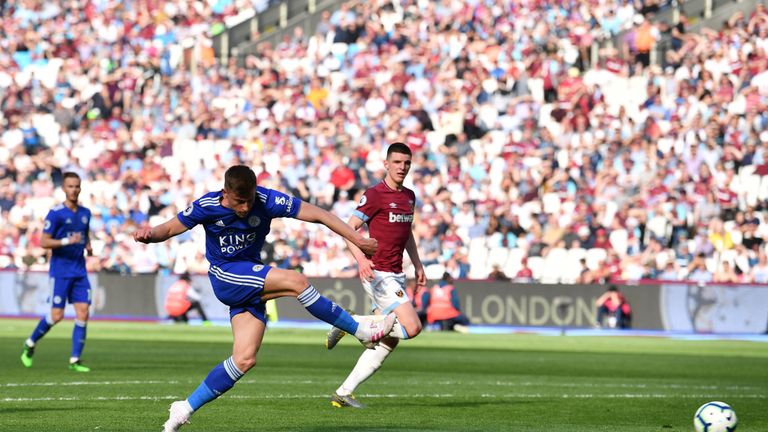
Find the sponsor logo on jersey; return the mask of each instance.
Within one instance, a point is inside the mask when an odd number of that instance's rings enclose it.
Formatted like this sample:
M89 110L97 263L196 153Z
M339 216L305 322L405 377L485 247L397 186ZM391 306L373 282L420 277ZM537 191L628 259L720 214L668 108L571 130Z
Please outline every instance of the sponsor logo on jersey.
M189 216L192 212L193 210L194 204L191 204L190 206L185 209L182 213L185 216Z
M392 223L412 223L415 217L411 214L398 214L390 212L389 215L389 222Z
M255 243L257 237L257 233L250 233L246 234L235 234L219 235L219 245L223 254L232 254L248 247Z
M358 206L359 207L361 207L365 205L367 201L367 198L364 194L360 199Z
M248 222L248 223L251 227L255 227L259 225L261 221L259 217L254 215L254 216L249 217Z

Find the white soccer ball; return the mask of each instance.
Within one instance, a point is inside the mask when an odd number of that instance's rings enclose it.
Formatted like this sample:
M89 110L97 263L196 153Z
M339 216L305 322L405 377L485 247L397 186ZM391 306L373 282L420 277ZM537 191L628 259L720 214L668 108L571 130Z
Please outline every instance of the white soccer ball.
M726 403L717 401L713 401L705 404L698 408L694 417L694 425L697 432L732 432L736 430L738 422L736 414L732 407Z

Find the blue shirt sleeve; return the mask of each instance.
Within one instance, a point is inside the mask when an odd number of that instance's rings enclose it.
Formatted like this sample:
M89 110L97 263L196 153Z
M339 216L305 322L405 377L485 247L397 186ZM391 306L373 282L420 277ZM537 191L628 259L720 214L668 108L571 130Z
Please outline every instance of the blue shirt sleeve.
M186 227L190 229L199 224L205 224L210 218L210 214L200 202L201 199L196 200L188 207L177 215L180 222Z
M293 197L279 191L263 188L259 188L259 199L263 193L266 199L263 203L265 209L268 215L273 218L286 217L295 218L299 212L301 201L299 198Z
M55 231L57 227L57 219L53 210L50 210L47 215L45 219L44 225L43 232L50 235L52 238L55 234Z

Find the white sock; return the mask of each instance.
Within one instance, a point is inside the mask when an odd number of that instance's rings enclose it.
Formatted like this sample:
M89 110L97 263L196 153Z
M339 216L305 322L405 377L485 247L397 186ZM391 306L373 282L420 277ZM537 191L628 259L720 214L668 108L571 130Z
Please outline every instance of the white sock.
M367 349L363 352L355 366L349 375L336 392L339 396L345 396L350 394L361 384L376 372L381 366L386 357L392 352L393 349L383 344L377 344L374 349Z
M70 361L69 359L70 364L75 363L78 361L79 361L79 357L70 357Z
M388 336L400 339L409 339L410 337L405 329L399 322L396 317L393 327ZM385 317L385 315L355 315L354 318L359 322L366 322L383 320Z
M409 339L409 336L407 332L404 327L400 324L398 320L396 319L392 329L388 336L400 339Z
M26 346L30 348L34 348L35 346L35 342L28 338L25 342Z

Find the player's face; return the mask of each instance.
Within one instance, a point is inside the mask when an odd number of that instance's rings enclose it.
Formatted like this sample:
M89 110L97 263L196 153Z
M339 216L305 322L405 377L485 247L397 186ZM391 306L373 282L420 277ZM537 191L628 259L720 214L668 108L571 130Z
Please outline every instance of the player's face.
M79 195L81 191L81 181L77 178L69 177L63 180L62 188L65 194L67 201L72 202L77 202Z
M398 184L402 184L411 167L411 162L412 156L400 153L391 153L389 157L385 162L385 168L387 171L387 175Z
M238 193L224 189L223 194L226 201L225 207L232 209L238 217L244 218L249 214L255 200L256 192L256 187L248 195L242 195Z

